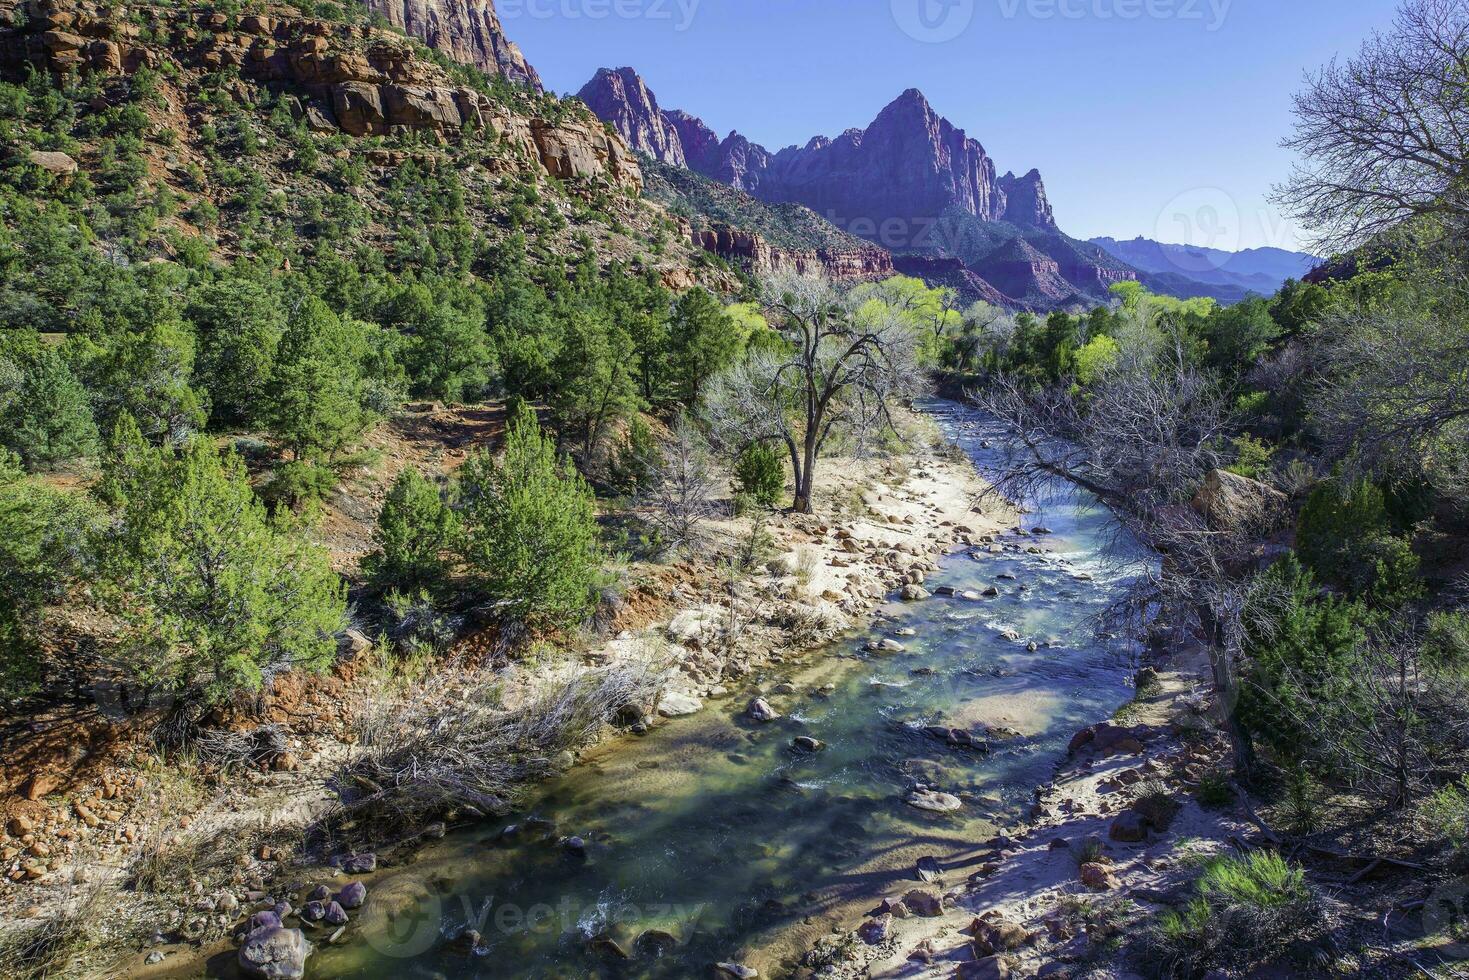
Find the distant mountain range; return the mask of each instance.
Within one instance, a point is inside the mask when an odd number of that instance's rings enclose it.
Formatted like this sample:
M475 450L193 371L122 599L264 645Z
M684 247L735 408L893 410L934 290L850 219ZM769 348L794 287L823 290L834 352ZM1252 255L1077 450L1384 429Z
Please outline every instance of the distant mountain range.
M698 118L686 112L666 109L632 68L601 69L578 96L635 149L665 166L695 172L769 205L801 205L840 230L888 251L897 269L953 283L970 298L981 298L1014 308L1047 309L1091 306L1106 300L1112 283L1137 278L1136 270L1098 246L1066 236L1058 226L1039 171L1000 174L981 144L935 112L921 92L911 88L885 107L868 126L773 152L735 132L722 139Z
M1313 255L1270 247L1231 252L1205 247L1162 243L1141 237L1126 242L1100 236L1089 241L1145 274L1143 278L1154 290L1180 296L1211 296L1223 302L1235 302L1251 295L1272 296L1287 279L1302 279L1324 261Z

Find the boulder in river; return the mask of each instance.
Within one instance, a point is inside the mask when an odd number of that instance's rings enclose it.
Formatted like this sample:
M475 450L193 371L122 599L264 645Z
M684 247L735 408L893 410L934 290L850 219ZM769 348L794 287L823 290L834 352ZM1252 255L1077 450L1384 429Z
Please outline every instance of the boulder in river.
M664 717L669 718L684 717L698 712L704 706L698 699L687 694L676 692L666 692L660 699L658 705L658 713Z
M809 736L797 736L792 742L792 749L797 752L803 754L811 754L819 752L825 749L825 744L819 740Z
M655 928L646 930L639 935L633 944L636 951L641 954L657 958L667 955L676 949L679 945L678 937L665 930Z
M906 651L906 647L901 643L892 639L885 638L878 640L876 639L868 643L866 648L871 652L882 653L902 653Z
M947 813L956 811L962 808L962 802L953 795L925 789L916 789L907 796L906 801L910 806L926 811L938 813Z
M238 963L241 970L246 976L271 980L297 980L305 976L306 962L313 949L301 929L288 929L278 926L268 926L251 933L239 950Z
M921 601L930 598L930 593L920 585L909 584L903 587L900 596L905 601L912 602Z
M742 964L731 962L721 962L715 964L715 971L718 976L726 978L735 978L735 980L755 980L760 976L758 971Z
M781 715L764 698L755 698L748 704L747 713L750 718L760 723L768 723L779 719Z
M917 878L924 883L932 883L939 880L942 875L942 869L937 859L931 856L927 856L917 859L915 871Z
M339 891L335 900L345 909L352 910L360 907L365 903L367 895L366 886L360 882L350 882Z

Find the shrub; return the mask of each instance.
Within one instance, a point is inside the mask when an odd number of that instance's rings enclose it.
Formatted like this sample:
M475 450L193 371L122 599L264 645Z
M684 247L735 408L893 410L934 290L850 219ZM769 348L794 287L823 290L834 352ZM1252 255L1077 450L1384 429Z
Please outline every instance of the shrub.
M243 462L233 452L221 457L213 445L197 437L178 449L154 449L138 442L136 428L113 451L117 458L108 465L108 493L120 506L114 532L105 542L104 594L110 608L131 627L125 643L134 673L144 684L197 694L204 704L222 701L239 691L257 691L269 674L294 667L320 669L331 661L345 613L345 593L323 550L299 540L274 526L252 491Z
M1469 776L1459 782L1443 787L1419 803L1416 816L1420 829L1434 840L1447 845L1456 864L1461 864L1469 847Z
M443 584L447 571L445 555L455 544L457 521L438 489L416 469L410 467L401 473L390 492L379 515L373 538L379 549L364 562L364 570L375 587L384 591L391 589L411 591L422 589L435 590Z
M1397 535L1384 491L1366 480L1343 486L1339 481L1327 481L1313 491L1302 509L1297 529L1297 550L1301 559L1321 580L1349 591L1353 596L1369 598L1377 605L1392 606L1414 599L1422 589L1418 579L1419 562L1406 539Z
M594 608L592 589L599 556L592 492L567 458L558 459L553 441L542 433L532 412L521 406L509 423L503 460L497 461L484 450L471 456L463 468L460 488L464 557L481 588L498 604L503 614L533 629L569 627L583 620Z
M736 492L748 496L762 506L773 507L778 503L785 488L784 464L777 450L768 444L756 443L746 448L740 455L735 466Z
M1137 796L1132 805L1133 809L1143 816L1155 828L1161 832L1168 830L1181 808L1173 793L1162 780L1153 780L1141 784L1137 791Z
M43 604L59 599L87 560L86 538L92 515L79 499L57 492L24 475L17 457L0 448L0 567L6 571L0 577L0 697L9 698L32 693L40 678L34 643L34 625Z
M370 787L369 793L349 801L349 812L379 815L414 827L451 809L469 807L483 814L500 814L513 808L528 783L551 776L558 753L583 748L600 734L605 725L629 709L649 703L665 679L640 663L590 671L577 671L558 678L544 678L515 709L505 709L501 697L503 678L492 672L436 671L398 697L362 714L361 725L362 754L343 775L342 785Z
M1258 851L1242 857L1221 857L1208 863L1194 885L1196 896L1181 910L1161 914L1146 941L1147 957L1163 976L1193 977L1214 969L1245 969L1280 952L1283 945L1322 927L1326 918L1325 908L1299 868L1293 868L1274 852Z
M329 467L302 460L293 460L279 464L275 469L270 481L263 490L264 497L274 507L281 507L293 510L311 509L327 497L337 485L338 479L336 472Z

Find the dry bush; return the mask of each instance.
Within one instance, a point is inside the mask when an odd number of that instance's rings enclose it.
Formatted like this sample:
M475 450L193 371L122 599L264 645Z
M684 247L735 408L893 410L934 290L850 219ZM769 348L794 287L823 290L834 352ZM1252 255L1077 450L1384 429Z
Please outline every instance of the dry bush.
M608 723L653 701L665 677L647 663L630 663L594 670L580 670L565 677L544 680L518 707L504 707L500 679L487 671L445 669L362 715L359 734L365 752L342 773L341 785L360 791L343 799L349 811L382 816L409 826L458 807L489 815L513 809L524 786L553 774L557 755L592 744Z
M101 936L98 928L106 911L103 890L94 886L88 888L79 899L38 923L15 925L0 931L0 962L4 976L13 980L43 980L47 978L77 976L85 961L97 952Z

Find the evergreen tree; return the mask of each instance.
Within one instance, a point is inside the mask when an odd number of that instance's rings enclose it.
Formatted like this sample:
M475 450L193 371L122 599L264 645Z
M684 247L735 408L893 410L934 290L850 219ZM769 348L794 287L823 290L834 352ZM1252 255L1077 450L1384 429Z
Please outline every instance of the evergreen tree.
M39 346L23 356L6 372L12 380L0 379L0 385L11 390L0 393L0 443L18 454L29 469L33 470L90 455L97 447L97 431L88 394L57 351L46 346Z
M739 329L731 318L727 316L717 298L704 289L696 288L684 293L675 304L668 332L668 364L673 383L673 396L686 407L696 404L708 379L735 362L741 352L741 339Z
M485 450L472 455L463 467L460 492L465 559L482 589L499 604L507 618L518 620L533 629L570 627L582 621L594 608L592 589L599 557L592 492L566 457L558 460L554 442L543 435L530 409L522 407L509 422L503 460L498 461Z
M243 462L233 452L222 458L213 445L197 436L178 449L145 447L125 435L116 441L123 456L109 464L109 475L119 507L114 533L106 540L103 590L110 608L131 626L126 646L131 655L129 667L146 683L199 694L208 702L222 701L237 691L256 691L270 673L293 667L319 669L330 663L345 613L345 592L324 551L274 526L252 490Z
M391 589L407 592L436 589L442 585L447 572L444 554L456 544L457 521L453 512L444 501L438 488L411 466L400 474L388 496L380 513L374 535L378 550L364 562L364 570L375 587L385 592Z
M300 298L280 341L264 417L273 436L298 460L315 461L331 456L354 443L375 419L365 405L365 389L362 365L370 353L363 324L336 316L321 300L306 295Z
M197 332L199 351L195 374L198 386L209 393L213 418L226 424L252 425L265 405L276 354L286 319L278 299L265 287L243 276L231 275L197 289L185 313Z

